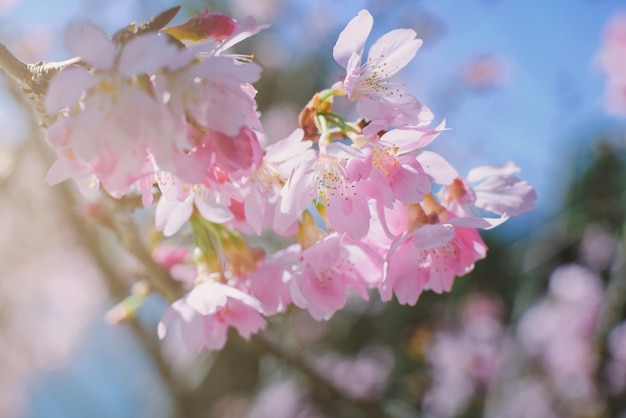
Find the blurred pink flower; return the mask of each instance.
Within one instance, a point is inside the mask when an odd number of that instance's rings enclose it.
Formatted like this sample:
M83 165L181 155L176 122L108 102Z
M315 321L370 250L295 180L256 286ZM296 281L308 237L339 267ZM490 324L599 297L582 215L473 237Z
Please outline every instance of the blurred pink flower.
M386 389L394 363L393 352L389 347L381 345L371 345L360 350L357 355L351 358L345 358L335 353L331 353L320 356L315 362L316 368L346 394L355 399L379 399Z

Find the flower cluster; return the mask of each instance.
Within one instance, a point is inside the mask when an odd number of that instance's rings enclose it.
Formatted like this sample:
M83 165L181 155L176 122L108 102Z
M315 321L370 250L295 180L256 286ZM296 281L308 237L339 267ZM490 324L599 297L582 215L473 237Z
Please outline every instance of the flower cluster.
M50 127L48 137L58 156L47 177L52 184L73 177L85 193L101 187L113 197L141 192L145 206L150 206L157 195L155 226L168 238L188 225L194 235L194 251L158 254L171 272L189 286L189 294L171 305L159 325L159 336L165 336L173 322L180 322L185 343L194 350L223 348L229 326L247 338L265 326L265 317L285 311L291 304L307 310L315 319L326 320L345 306L350 293L368 299L373 288L385 302L395 295L400 303L414 305L423 290L450 291L455 277L471 272L476 261L485 257L487 248L476 230L491 228L534 207L535 193L531 186L514 175L519 170L512 162L496 167L478 167L463 178L443 156L425 149L445 128L444 122L433 128L434 114L395 80L396 74L412 60L422 43L411 29L396 29L383 35L363 54L374 18L364 9L342 31L332 52L336 61L347 73L330 88L316 94L300 114L301 129L267 147L256 106L253 84L260 77L260 68L250 56L229 54L229 47L265 28L249 18L240 23L223 14L206 12L179 26L112 40L89 22L73 26L67 32L66 47L81 58L81 64L66 68L52 81L45 102L46 111L57 119ZM292 238L292 244L271 255L247 245L243 235L258 235L268 232ZM335 99L353 101L359 120L351 121L332 110Z

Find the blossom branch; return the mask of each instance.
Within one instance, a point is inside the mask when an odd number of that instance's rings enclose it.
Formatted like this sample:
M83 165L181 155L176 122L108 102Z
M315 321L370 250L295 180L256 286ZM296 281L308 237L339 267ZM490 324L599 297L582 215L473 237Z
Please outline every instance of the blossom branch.
M18 82L23 89L35 95L43 95L45 92L50 81L54 75L67 66L77 64L81 62L80 57L75 57L64 61L44 63L43 61L36 64L28 64L22 61L18 58L7 48L5 44L0 43L0 67L9 75Z
M67 184L60 187L61 205L62 212L81 245L87 252L102 274L103 279L111 297L115 300L123 299L127 293L128 284L122 279L110 261L105 255L102 248L98 243L98 238L94 232L87 227L84 221L78 213L71 208L79 207L79 203ZM169 393L177 416L182 418L193 417L185 394L178 385L170 367L155 340L137 318L131 316L127 322L134 336L144 351L152 361L158 374ZM40 150L43 158L49 160L48 149L43 147L38 126L37 116L34 110L29 106L25 96L19 90L16 84L7 82L7 87L15 100L23 108L28 120L31 133L29 137L34 139L31 143ZM6 49L5 45L0 44L0 50Z

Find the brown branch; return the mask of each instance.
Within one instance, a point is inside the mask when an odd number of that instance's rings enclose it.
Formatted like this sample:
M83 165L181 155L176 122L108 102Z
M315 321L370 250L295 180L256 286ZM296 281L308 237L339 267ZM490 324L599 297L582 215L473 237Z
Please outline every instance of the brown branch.
M20 60L12 54L4 44L0 43L0 67L9 75L23 86L29 85L32 74L29 65Z
M113 208L111 211L112 215L111 220L107 225L115 234L126 250L136 258L145 270L147 279L154 290L162 295L167 301L171 303L181 298L185 294L179 283L172 278L169 271L155 261L148 251L132 218L132 213L134 209L133 205L128 205L128 200L121 200L113 198L105 193L101 193Z

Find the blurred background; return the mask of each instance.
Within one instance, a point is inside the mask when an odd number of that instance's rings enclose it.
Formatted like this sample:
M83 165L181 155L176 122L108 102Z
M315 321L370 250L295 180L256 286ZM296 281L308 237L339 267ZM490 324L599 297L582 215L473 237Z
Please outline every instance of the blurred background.
M626 269L624 261L626 198L626 115L607 107L607 78L600 63L608 23L626 9L621 0L555 0L548 3L499 0L468 0L461 2L434 0L318 1L290 0L186 1L173 23L180 23L204 9L227 12L240 20L249 14L272 27L240 46L241 53L252 53L264 69L257 96L269 142L282 139L297 127L297 114L315 92L328 87L343 74L332 58L332 47L341 29L363 7L374 15L373 39L391 29L410 26L425 42L414 61L399 74L408 88L451 128L432 145L463 173L478 165L501 164L513 159L538 192L537 209L483 235L490 253L469 276L457 279L451 294L424 294L415 307L380 303L375 295L368 304L355 302L322 324L297 309L270 321L270 327L287 349L304 354L316 372L341 390L338 395L277 354L233 336L222 352L188 356L175 341L157 341L156 325L167 304L151 295L137 312L137 320L115 326L106 323L105 312L126 296L139 273L135 261L119 250L113 236L84 220L93 214L88 205L68 204L73 185L50 187L43 182L51 159L28 102L5 76L0 91L0 417L54 418L164 417L257 418L356 417L376 415L378 408L393 417L626 417ZM86 17L112 34L132 21L143 21L179 3L165 0L58 1L0 0L0 40L20 59L29 63L70 59L62 44L66 24Z

